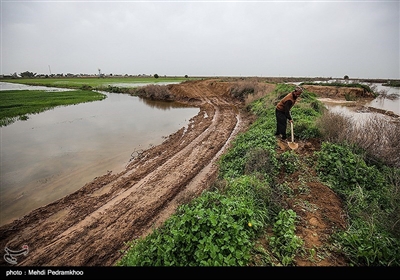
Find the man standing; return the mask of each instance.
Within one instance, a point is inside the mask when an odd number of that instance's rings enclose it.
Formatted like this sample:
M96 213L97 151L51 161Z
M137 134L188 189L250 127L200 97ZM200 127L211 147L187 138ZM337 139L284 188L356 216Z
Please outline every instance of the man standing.
M286 140L287 138L286 133L287 125L287 121L292 122L293 122L290 111L293 106L296 102L297 98L300 96L303 91L303 87L297 86L294 91L293 91L289 93L277 104L276 109L276 115L277 127L275 135L277 136L281 135L281 140Z

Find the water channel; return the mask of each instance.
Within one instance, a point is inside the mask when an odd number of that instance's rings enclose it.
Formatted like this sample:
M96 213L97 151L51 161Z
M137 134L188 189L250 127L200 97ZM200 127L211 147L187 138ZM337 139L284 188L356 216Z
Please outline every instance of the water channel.
M371 101L361 104L366 107L370 107L383 110L390 111L399 116L400 116L400 88L385 86L381 84L377 83L369 83L357 82L359 83L367 85L379 96ZM339 111L343 108L342 112L346 113L350 110L344 106L330 104L329 108L336 108L333 110ZM346 81L342 80L333 80L325 82L320 81L320 83L326 83L328 84L333 82L346 83Z
M7 126L0 128L1 151L0 170L1 179L0 197L1 213L0 226L22 216L37 208L45 205L76 191L96 177L103 175L110 171L114 174L122 171L129 162L133 152L147 149L154 145L161 144L168 135L189 124L189 120L199 112L199 108L187 107L177 103L150 101L125 94L105 93L108 97L104 100L68 106L58 107L42 113L30 115L28 121L18 121ZM6 90L11 87L2 83L1 88ZM27 89L27 86L20 85L18 89ZM36 87L28 87L28 89L39 89Z

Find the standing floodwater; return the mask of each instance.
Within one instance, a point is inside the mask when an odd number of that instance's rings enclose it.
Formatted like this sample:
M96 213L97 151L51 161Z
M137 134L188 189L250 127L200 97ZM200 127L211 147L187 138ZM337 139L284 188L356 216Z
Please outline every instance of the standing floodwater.
M143 101L139 98L124 94L116 94L106 93L107 98L101 101L86 103L71 106L59 107L39 114L29 115L28 121L18 121L6 127L1 127L1 202L1 225L9 222L13 219L21 217L32 210L50 203L75 191L98 176L104 175L109 171L116 173L122 171L129 161L133 152L142 149L146 149L154 145L161 144L167 136L188 124L190 119L199 112L198 108L187 107L175 103Z

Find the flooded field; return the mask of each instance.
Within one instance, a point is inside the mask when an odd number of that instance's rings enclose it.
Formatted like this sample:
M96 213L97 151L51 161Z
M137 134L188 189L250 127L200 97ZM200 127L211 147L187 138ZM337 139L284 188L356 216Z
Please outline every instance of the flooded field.
M384 86L378 83L362 83L368 85L369 87L379 96L371 101L360 104L366 107L372 107L378 109L390 111L399 116L400 116L400 88ZM343 80L338 82L344 82ZM333 81L327 81L330 82L335 82Z

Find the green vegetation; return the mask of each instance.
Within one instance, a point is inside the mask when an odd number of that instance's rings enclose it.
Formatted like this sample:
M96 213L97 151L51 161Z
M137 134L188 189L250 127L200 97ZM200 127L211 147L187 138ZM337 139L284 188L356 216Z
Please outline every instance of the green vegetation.
M144 240L136 241L132 250L121 260L120 265L151 266L245 266L250 257L251 239L260 228L262 217L257 217L258 210L256 206L248 208L248 201L243 200L247 196L237 197L225 195L217 191L213 192L207 192L187 205L181 206L175 215L167 221L163 227L156 230ZM251 193L251 186L255 189L259 186L259 182L248 182L236 182L238 188L244 189L243 185L246 184L246 191Z
M272 253L277 256L277 257L284 266L292 265L294 257L303 244L303 241L299 237L295 235L295 225L297 214L291 209L287 210L281 210L278 215L276 221L273 226L273 231L274 235L270 239L270 245L272 249Z
M360 266L368 265L395 266L400 265L399 240L400 170L383 164L376 166L366 159L368 153L355 145L350 149L349 144L324 142L320 151L311 156L299 158L293 150L277 154L277 144L274 136L275 124L274 106L283 95L294 88L290 85L279 84L274 92L251 103L247 108L259 117L245 133L238 135L228 152L222 156L219 162L220 169L218 178L211 188L198 197L186 204L182 204L175 213L161 226L145 237L128 242L129 248L118 262L118 266L292 266L296 256L306 254L303 241L295 233L296 226L299 221L295 211L287 206L286 200L294 195L292 174L297 171L302 174L296 182L301 193L308 193L307 181L322 180L344 199L349 219L349 226L344 230L338 230L332 234L330 244L322 248L310 249L311 259L318 257L322 258L328 249L346 255L349 265ZM323 139L328 128L322 129L318 121L325 113L315 95L306 91L298 104L293 109L292 115L296 121L295 134L303 139L316 138ZM308 201L302 201L305 211L314 211ZM315 168L320 176L320 180L308 171ZM278 182L277 178L283 176L284 182ZM252 94L251 90L245 89L246 94Z
M332 189L342 197L346 205L346 209L350 218L350 226L346 231L335 233L335 238L339 250L349 258L351 265L384 266L400 266L400 227L397 225L400 219L400 169L368 164L365 160L362 152L355 146L333 144L329 142L324 142L320 151L316 153L318 157L317 171L320 173L320 177L330 185Z
M18 120L24 120L28 119L28 114L36 114L56 107L100 100L104 99L106 96L97 92L77 90L73 91L50 91L52 92L33 90L7 90L5 91L0 91L0 126L6 126Z

